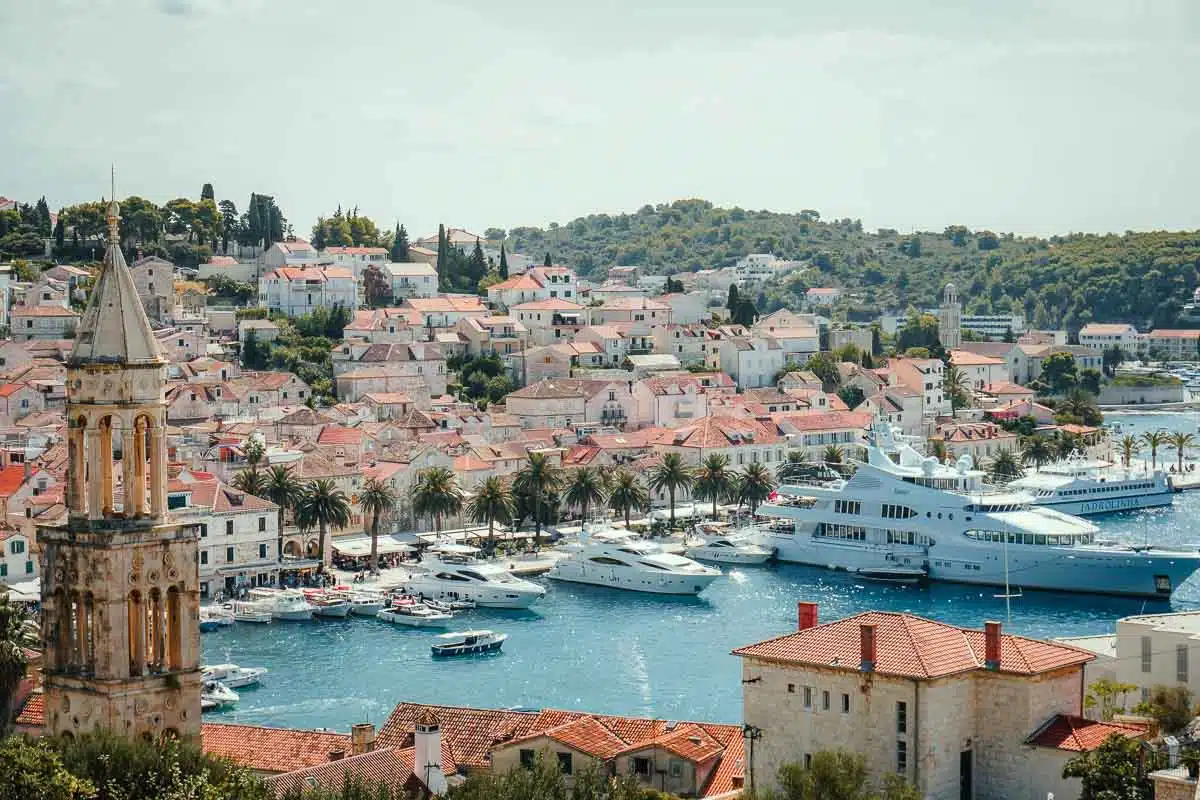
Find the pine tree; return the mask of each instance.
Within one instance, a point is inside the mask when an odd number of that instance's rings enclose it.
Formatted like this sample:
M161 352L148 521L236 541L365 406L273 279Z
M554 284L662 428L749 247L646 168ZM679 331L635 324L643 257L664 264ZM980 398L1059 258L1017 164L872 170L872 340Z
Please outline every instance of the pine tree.
M448 281L446 273L448 250L446 234L444 224L439 224L438 235L438 242L436 264L439 291L447 291Z
M473 287L477 287L479 282L487 275L487 263L479 239L477 239L469 262L468 273L469 284Z
M726 308L732 318L736 314L739 303L739 296L736 284L731 284L729 287Z
M499 274L502 280L506 280L509 276L507 260L506 255L505 246L502 242L500 254L499 269Z
M407 232L404 226L398 223L394 235L390 258L394 263L405 263L409 261L409 244Z
M201 200L213 200L215 203L215 192L211 183L205 183L202 188L201 195Z
M35 209L35 223L39 234L43 236L50 236L52 231L51 215L45 198L44 196L37 201Z
M54 234L55 244L57 248L62 248L64 244L64 236L65 232L64 227L63 216L61 211L54 226L53 236Z
M548 250L545 255L543 267L549 267L553 266L551 255Z

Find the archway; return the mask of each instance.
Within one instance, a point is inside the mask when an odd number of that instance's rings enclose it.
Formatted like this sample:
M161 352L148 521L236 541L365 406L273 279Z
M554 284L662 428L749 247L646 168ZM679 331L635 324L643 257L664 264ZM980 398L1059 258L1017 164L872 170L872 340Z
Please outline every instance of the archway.
M284 555L290 557L297 558L301 556L301 549L299 543L294 540L288 540L284 546Z

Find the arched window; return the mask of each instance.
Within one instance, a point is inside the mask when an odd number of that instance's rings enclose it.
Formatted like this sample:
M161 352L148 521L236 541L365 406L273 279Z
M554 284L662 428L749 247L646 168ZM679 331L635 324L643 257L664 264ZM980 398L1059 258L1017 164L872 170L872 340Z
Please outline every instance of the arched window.
M83 670L90 674L95 673L96 659L96 635L95 600L92 592L86 592L83 599L83 624L84 636L82 644L83 660Z
M164 618L163 597L158 587L150 590L149 602L147 606L147 623L146 627L147 643L147 662L151 671L156 673L163 668L165 639L163 628Z
M146 636L145 623L146 613L144 609L141 594L136 590L130 593L127 604L128 632L130 667L130 676L140 676L145 672L146 662Z
M61 587L54 591L56 620L55 625L55 668L61 671L69 669L71 663L72 643L71 605L68 596Z
M167 659L169 670L179 670L183 668L182 647L182 626L183 622L180 590L176 587L171 587L167 594L166 626L167 638Z

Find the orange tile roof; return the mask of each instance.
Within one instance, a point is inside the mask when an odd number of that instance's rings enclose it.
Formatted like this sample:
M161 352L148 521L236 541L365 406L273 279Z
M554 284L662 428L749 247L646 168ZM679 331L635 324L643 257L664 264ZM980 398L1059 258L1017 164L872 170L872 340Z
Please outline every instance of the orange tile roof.
M328 444L339 445L361 445L363 437L361 430L331 424L324 427L318 438L318 443L324 445Z
M388 748L361 754L291 772L270 777L265 783L280 797L291 791L299 795L314 786L340 791L347 776L354 776L373 785L386 785L391 788L396 796L409 797L409 790L417 788L419 779L414 775L415 750L411 748L402 750Z
M476 312L484 314L490 314L490 310L483 304L479 297L466 297L410 298L407 302L407 306L422 312Z
M541 310L554 311L582 311L584 307L568 300L553 298L526 302L512 306L510 310L519 311L537 311Z
M37 317L78 317L79 315L74 311L70 309L57 306L29 306L17 305L12 308L11 315L24 317L28 316Z
M330 753L337 750L349 753L352 741L348 735L324 731L272 728L259 726L217 723L203 723L202 728L202 745L205 753L226 757L243 766L262 772L282 773L312 767L329 761Z
M698 420L693 424L662 432L649 442L653 445L692 448L724 448L740 446L758 446L776 443L781 439L773 425L767 425L752 419L743 419L727 416L708 416Z
M11 497L14 493L20 489L25 479L24 465L10 465L0 470L0 497Z
M40 690L29 696L24 706L16 719L16 725L23 727L43 727L45 723L45 716L44 695Z
M1133 738L1143 738L1147 732L1146 727L1138 724L1106 722L1092 720L1077 716L1060 714L1053 717L1026 740L1028 744L1074 752L1088 752L1096 749L1113 734Z
M859 670L861 661L860 625L876 625L877 654L874 671L880 674L926 679L985 669L984 631L966 629L908 614L891 612L868 612L734 650L735 655L793 664ZM1011 635L1002 635L1000 673L1032 675L1070 666L1080 666L1096 658L1094 653L1066 645Z
M24 388L27 384L21 383L11 383L0 386L0 397L5 398L9 397Z
M511 277L501 282L488 287L489 292L493 290L535 289L543 288L542 283L533 276L526 273L522 273Z
M1002 365L1006 363L1003 359L988 356L964 350L951 350L951 363L956 366L987 366Z
M592 716L583 716L547 730L536 730L523 737L505 742L505 747L542 737L546 737L593 757L606 760L615 756L626 748L626 743Z

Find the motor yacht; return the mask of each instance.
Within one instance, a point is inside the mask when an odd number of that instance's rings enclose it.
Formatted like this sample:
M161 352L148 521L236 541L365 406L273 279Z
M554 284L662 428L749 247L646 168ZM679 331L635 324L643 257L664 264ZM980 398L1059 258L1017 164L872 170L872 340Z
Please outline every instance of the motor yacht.
M1083 516L1171 505L1173 501L1173 488L1163 470L1130 469L1104 461L1087 458L1077 452L1064 460L1043 466L1009 483L1007 488L1027 492L1033 496L1032 505L1051 508L1077 516Z
M207 702L214 708L220 708L236 704L240 699L239 695L228 687L218 681L206 681L202 683L201 694L202 708Z
M673 595L697 595L722 574L718 569L704 566L687 557L664 552L653 543L638 539L627 532L609 529L582 533L579 541L560 547L568 555L556 562L545 577L560 581L589 584L624 590Z
M216 681L229 688L234 689L258 685L268 672L267 668L242 667L233 664L201 665L202 676L205 681Z
M222 608L231 614L234 621L258 624L270 623L273 617L270 606L266 602L260 601L232 601L224 604Z
M480 630L448 633L439 635L438 641L431 646L432 655L436 657L446 657L485 654L499 651L507 638L506 634L493 632L489 630Z
M417 601L413 598L396 599L390 607L378 611L377 617L385 622L413 627L438 627L445 628L454 617L452 613L436 610Z
M273 619L283 621L304 621L312 619L314 610L312 605L308 603L300 591L292 589L280 589L256 588L250 590L249 597L260 604L263 610L269 611Z
M699 561L739 565L763 564L774 556L774 550L758 545L749 533L733 533L727 530L729 526L725 523L709 523L697 527L696 531L685 543L683 554L689 558Z
M353 592L346 596L350 605L350 615L374 617L387 605L385 599L380 595Z
M514 576L506 570L502 562L478 559L478 550L460 545L432 548L421 563L412 570L402 585L406 593L443 602L470 601L483 608L520 609L528 608L544 596L546 590L542 586Z
M200 607L199 616L199 628L201 632L212 632L226 626L232 625L235 621L232 611L225 608L210 606Z
M304 598L307 603L312 606L313 615L323 617L344 619L351 613L352 605L349 599L330 592L309 589L304 591Z
M897 448L897 460L890 459L880 441L891 434L887 428L877 427L867 448L867 459L844 484L831 487L783 483L778 489L779 499L761 506L758 514L792 521L792 526L773 526L759 543L776 548L778 559L874 575L892 575L986 585L1166 598L1200 567L1200 552L1193 548L1136 547L1098 540L1096 526L1084 519L1036 504L1027 492L991 487L966 455L950 466L922 456L907 444ZM788 502L803 497L809 502Z

